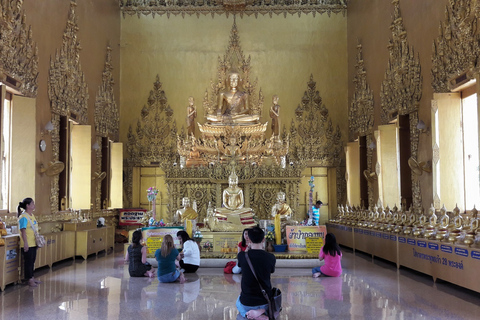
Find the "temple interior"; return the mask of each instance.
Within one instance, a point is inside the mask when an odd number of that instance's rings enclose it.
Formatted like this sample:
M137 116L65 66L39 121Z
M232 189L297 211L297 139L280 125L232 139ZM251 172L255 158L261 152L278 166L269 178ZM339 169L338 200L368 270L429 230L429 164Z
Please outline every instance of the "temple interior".
M222 273L226 261L235 259L234 247L243 228L258 224L275 227L275 245L288 245L289 252L277 255L278 266L271 280L284 293L282 319L358 318L421 319L475 319L480 317L480 278L474 275L480 269L480 169L480 104L476 96L480 91L480 0L220 0L93 0L0 0L0 135L1 164L0 229L0 319L113 319L127 316L160 319L235 319L241 276ZM123 258L129 234L139 226L184 229L201 233L202 267L183 284L162 284L156 279L130 278ZM312 224L313 205L319 201L319 230L334 233L342 249L344 272L340 278L311 278L311 268L318 265L317 253L293 251L288 235ZM28 196L35 200L35 217L50 249L39 248L34 274L43 281L36 289L23 285L17 214L18 203Z

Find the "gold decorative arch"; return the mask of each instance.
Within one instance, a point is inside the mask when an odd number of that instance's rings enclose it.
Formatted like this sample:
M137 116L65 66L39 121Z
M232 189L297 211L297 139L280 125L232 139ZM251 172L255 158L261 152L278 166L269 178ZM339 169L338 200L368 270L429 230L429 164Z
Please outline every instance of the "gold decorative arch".
M351 107L349 111L349 125L350 141L354 140L359 136L366 136L367 140L366 143L368 147L373 140L373 136L372 136L374 125L374 103L373 92L367 82L366 77L366 72L364 65L362 46L359 42L357 45L357 62L355 66L356 70L356 74L353 81L355 85L355 90L352 101ZM371 148L367 148L367 167L370 172L374 171L373 162L373 151ZM375 182L368 180L368 198L369 204L375 203L374 198L374 183Z
M54 161L59 161L60 135L60 116L66 116L74 119L81 124L88 124L88 89L84 74L81 70L80 57L80 53L81 47L77 35L79 28L75 11L76 5L76 1L71 1L66 27L63 35L62 48L56 52L55 57L50 59L50 67L48 81L48 95L51 103L52 121L55 130L51 131L53 156ZM59 179L57 175L51 179L50 201L52 214L58 212L59 202Z
M102 83L96 96L95 105L95 123L96 141L100 148L95 150L96 158L96 173L97 175L101 174L102 164L102 137L109 137L115 140L118 140L119 132L119 112L115 101L114 92L114 82L112 73L113 69L110 45L107 45L106 52L106 56L103 73L102 74ZM102 179L95 179L96 183L96 189L95 208L100 211L101 208L101 183Z
M382 124L386 124L397 118L397 115L408 115L410 127L410 156L416 160L417 156L419 137L419 133L416 128L418 121L418 110L422 92L422 83L421 68L418 56L416 58L412 47L410 49L407 39L407 34L400 11L399 0L393 0L394 11L393 20L390 26L392 33L392 38L387 46L389 53L388 67L381 88L380 96L381 100L381 120ZM414 208L420 208L422 196L418 179L410 171L412 179L412 200Z
M478 59L480 50L480 35L477 28L477 22L480 15L480 1L470 0L458 0L454 1L449 1L445 10L445 21L440 23L439 30L439 35L433 44L432 63L432 87L435 93L445 93L451 91L450 80L464 73L467 79L471 79L474 77L473 72L479 65Z
M119 130L119 122L120 120L118 108L115 101L114 92L114 83L112 71L113 71L111 52L113 50L109 44L106 50L106 58L102 75L102 83L97 94L95 104L95 124L96 134L105 137L118 138Z
M352 101L351 107L349 111L349 123L350 139L353 140L357 138L357 136L364 136L372 132L374 125L374 105L373 92L367 83L366 78L366 71L364 67L364 63L362 51L362 46L359 42L357 45L357 62L355 66L356 70L356 74L353 81L355 85L355 90Z
M296 120L292 120L290 131L291 136L289 153L291 160L307 163L309 162L313 163L317 166L330 167L336 167L340 166L342 162L343 146L341 134L339 126L334 129L328 110L323 103L318 90L316 90L316 83L311 75L306 87L308 87L303 96L301 102L295 110Z
M25 22L26 18L23 12L23 0L4 0L0 2L0 81L7 83L27 97L37 97L38 57L38 49L33 39L31 26L27 26Z
M399 0L393 0L394 10L393 21L390 27L392 32L392 36L387 47L389 52L388 66L382 83L380 95L381 101L381 118L382 124L386 124L398 115L405 115L418 111L419 103L422 93L422 79L419 58L415 56L413 48L409 47L407 39L407 33L404 27L399 5Z
M160 167L165 170L171 167L178 157L176 143L177 129L175 120L173 120L173 110L167 102L167 98L165 92L162 88L162 84L158 75L146 103L140 111L140 115L135 130L130 126L128 130L127 139L127 156L125 160L126 180L124 187L126 195L124 199L125 207L130 207L132 202L132 194L133 168L138 167L153 166Z

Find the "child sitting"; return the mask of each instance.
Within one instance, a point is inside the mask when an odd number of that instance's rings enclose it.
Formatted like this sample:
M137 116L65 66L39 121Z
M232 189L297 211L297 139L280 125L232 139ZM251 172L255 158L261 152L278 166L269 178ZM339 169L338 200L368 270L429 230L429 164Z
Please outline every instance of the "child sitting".
M132 244L128 247L126 256L125 257L125 261L129 261L129 273L131 277L141 277L146 276L152 278L155 276L155 272L152 270L152 266L146 262L147 254L147 250L146 246L142 246L140 243L142 239L142 233L140 230L136 230L132 236Z
M320 249L319 256L320 261L324 260L325 261L324 265L320 267L316 267L312 269L312 276L315 278L322 276L339 277L342 273L341 260L342 254L339 246L336 241L334 234L328 233L325 237L325 241L324 246Z

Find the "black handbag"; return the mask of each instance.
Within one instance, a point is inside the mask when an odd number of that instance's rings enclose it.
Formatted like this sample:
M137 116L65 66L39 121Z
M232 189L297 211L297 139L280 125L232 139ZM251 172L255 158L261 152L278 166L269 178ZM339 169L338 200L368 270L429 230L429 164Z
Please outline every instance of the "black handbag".
M250 268L260 287L262 293L264 297L268 303L268 308L267 315L269 318L269 320L274 320L278 318L281 310L282 310L282 295L281 290L275 287L272 287L273 302L269 297L267 293L263 288L260 283L257 277L254 269L247 252L245 252L245 256Z

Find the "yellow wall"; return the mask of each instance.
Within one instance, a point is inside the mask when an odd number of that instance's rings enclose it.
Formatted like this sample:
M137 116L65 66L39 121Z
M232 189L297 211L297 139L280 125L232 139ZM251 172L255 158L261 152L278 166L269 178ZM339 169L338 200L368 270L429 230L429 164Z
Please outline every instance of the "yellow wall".
M223 57L229 42L230 33L233 23L233 15L221 15L213 19L209 16L196 17L166 16L144 17L128 16L121 20L121 140L126 141L127 129L129 125L135 126L140 114L141 108L146 104L149 93L158 74L163 85L169 104L173 108L178 130L185 125L186 109L189 96L194 96L198 115L196 121L204 123L204 111L202 105L205 90L210 88L210 81L217 79L218 56ZM251 58L251 80L258 78L257 92L260 87L265 97L262 118L263 122L270 120L268 112L274 94L279 94L280 100L282 121L289 129L295 108L299 105L312 73L324 103L329 110L334 126L341 125L342 135L346 137L347 123L344 117L347 111L347 70L346 17L340 14L333 14L329 17L325 15L307 15L297 16L249 17L237 18L236 22L244 55ZM270 125L266 136L270 135Z

